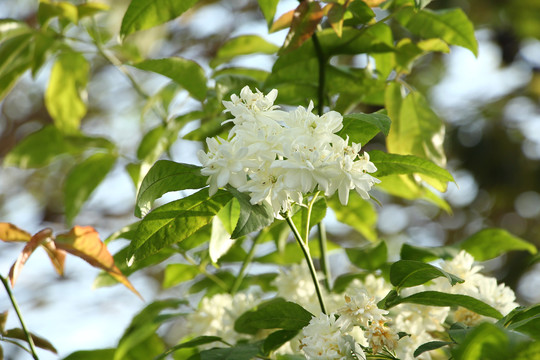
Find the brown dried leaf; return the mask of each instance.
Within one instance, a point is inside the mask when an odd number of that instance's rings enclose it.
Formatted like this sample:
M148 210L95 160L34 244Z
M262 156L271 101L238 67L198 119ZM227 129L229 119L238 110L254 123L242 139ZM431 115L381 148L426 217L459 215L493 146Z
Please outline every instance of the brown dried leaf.
M290 10L282 15L275 21L273 23L268 33L272 33L290 27L292 22L295 11L296 10Z
M122 273L115 264L113 257L108 250L104 243L100 240L99 235L93 227L89 226L75 226L67 233L57 235L55 242L57 248L68 252L85 260L93 266L104 270L118 281L124 285L142 299L141 295L137 291Z
M45 249L49 257L54 268L59 275L63 277L64 271L64 267L66 255L65 250L57 249L55 243L52 241L47 241L41 244Z
M40 231L31 237L15 262L12 266L9 272L9 279L12 287L13 287L24 265L30 256L35 250L42 242L49 241L52 236L52 230L48 228Z
M299 47L313 35L324 14L318 2L306 1L302 1L299 6L295 9L290 29L280 53L281 54L291 51Z
M47 340L39 336L29 333L35 345L40 348L45 349L57 354L57 351L53 345ZM27 341L26 333L22 329L18 328L14 328L6 331L4 335L6 338L10 338L20 340Z
M10 223L0 223L0 240L7 242L17 241L26 242L30 241L32 236L27 232L21 229Z
M0 314L0 334L2 334L2 336L5 332L5 326L7 321L8 311L4 311L4 312Z

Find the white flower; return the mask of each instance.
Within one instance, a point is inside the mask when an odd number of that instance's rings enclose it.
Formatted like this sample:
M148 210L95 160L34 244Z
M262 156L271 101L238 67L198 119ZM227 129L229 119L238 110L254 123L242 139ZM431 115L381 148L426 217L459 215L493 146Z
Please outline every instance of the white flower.
M233 344L240 340L250 338L234 331L234 323L238 317L255 306L260 302L260 296L255 292L244 292L238 293L233 296L229 294L217 294L211 297L204 297L201 301L197 310L187 317L188 326L193 334L201 335L218 336L227 342Z
M392 290L392 286L384 280L384 278L376 276L372 274L368 274L362 281L359 279L355 279L350 283L344 293L351 293L363 289L377 302L381 300L387 295L390 290Z
M281 268L278 276L274 280L272 284L277 288L277 296L301 305L309 311L316 314L320 313L321 309L317 297L315 287L313 283L309 269L305 261L299 264L293 264L290 268L286 269Z
M224 186L229 183L236 188L246 183L246 173L243 171L244 167L243 158L248 154L248 149L244 147L237 147L234 143L230 143L225 140L218 137L220 142L212 138L207 139L209 150L208 154L201 150L197 153L199 160L203 166L201 173L209 177L207 182L210 186L209 192L211 196L216 193L218 188Z
M300 343L300 347L305 354L307 359L316 359L325 360L338 359L340 360L353 359L352 354L356 355L358 358L365 359L365 355L361 349L351 336L344 334L335 318L334 314L328 315L322 314L317 317L313 317L307 326L302 329Z
M319 190L330 196L337 191L343 204L347 204L350 190L355 189L363 199L368 199L370 188L380 181L368 174L377 170L366 154L359 156L361 146L335 135L343 126L343 117L333 110L321 116L313 115L313 102L306 108L301 106L290 112L281 111L273 104L277 96L277 89L265 95L258 90L254 93L248 87L244 87L239 96L233 95L230 101L223 101L226 111L233 115L233 119L225 121L234 123L227 140L221 139L208 139L208 152L199 151L198 157L203 167L201 173L209 177L207 182L210 186L209 192L212 196L218 189L228 184L243 192L250 194L252 204L267 203L272 206L275 216L279 218L280 213L289 211L293 203L302 203L303 195Z
M390 351L394 351L397 345L399 338L397 334L394 330L389 327L385 324L386 320L379 320L371 323L367 328L365 334L369 344L373 351L373 353L379 353L384 347Z
M388 311L378 308L374 298L369 296L365 290L360 289L344 295L345 300L345 304L342 308L338 309L338 313L340 316L339 321L345 329L349 330L354 326L360 326L367 328L372 323L383 321L383 323L388 319L384 318Z

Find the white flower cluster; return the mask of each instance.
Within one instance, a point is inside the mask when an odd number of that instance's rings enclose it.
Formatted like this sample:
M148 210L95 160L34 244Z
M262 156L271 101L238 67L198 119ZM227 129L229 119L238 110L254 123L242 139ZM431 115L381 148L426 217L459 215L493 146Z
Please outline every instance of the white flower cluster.
M234 124L227 140L219 138L207 138L208 152L198 151L198 157L203 167L201 173L207 177L211 196L219 188L229 184L240 191L250 194L252 204L270 203L277 217L280 212L290 210L291 202L302 203L303 195L318 190L322 191L329 197L337 191L342 204L346 205L348 201L349 191L355 189L362 198L368 199L371 187L380 181L369 174L377 171L366 152L360 156L361 144L350 143L336 134L342 127L342 116L333 110L319 117L312 113L313 107L312 101L307 109L301 106L290 112L282 111L274 103L278 93L275 89L265 95L258 91L254 93L246 86L241 91L240 96L233 95L230 101L223 101L227 111L234 115L231 120Z
M385 356L391 354L401 360L432 359L428 351L415 358L414 351L422 344L439 339L438 334L444 330L443 324L447 321L464 323L470 326L491 320L463 308L452 310L448 307L427 306L403 303L388 310L378 309L377 304L393 287L382 278L369 273L362 281L356 279L350 283L342 296L322 290L330 315L322 314L307 266L303 263L281 270L273 283L277 290L276 296L298 303L315 315L310 322L296 337L276 351L277 354L302 354L308 359L337 359L341 360L366 359L366 354ZM513 291L493 278L480 274L481 266L475 265L472 255L462 251L454 259L441 262L440 267L463 278L465 283L451 286L445 278L438 278L428 284L402 290L402 297L421 291L431 290L473 296L492 306L505 315L517 306ZM221 294L203 298L197 310L187 318L190 335L217 335L230 344L248 340L249 336L234 332L234 323L239 316L269 297L269 294L251 290L233 295ZM255 337L261 339L268 335L269 331L261 331ZM399 331L408 334L399 339ZM206 345L211 348L217 344Z

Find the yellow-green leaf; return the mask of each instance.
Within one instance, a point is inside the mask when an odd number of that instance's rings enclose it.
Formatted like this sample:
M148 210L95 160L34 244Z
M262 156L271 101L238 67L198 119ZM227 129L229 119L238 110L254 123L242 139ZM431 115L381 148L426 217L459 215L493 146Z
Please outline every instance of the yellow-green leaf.
M78 132L81 120L85 115L87 110L86 105L84 100L86 96L86 86L88 79L89 65L83 55L77 52L71 51L66 51L59 55L52 69L48 86L45 95L45 104L58 129L67 134L73 134Z
M132 0L122 20L120 35L124 37L134 32L150 28L162 24L179 16L193 6L199 0Z
M171 79L180 85L190 93L195 99L202 101L206 98L207 87L206 86L206 77L204 71L201 66L194 61L178 57L172 57L168 58L147 60L136 64L134 66L142 70L151 71L167 77Z

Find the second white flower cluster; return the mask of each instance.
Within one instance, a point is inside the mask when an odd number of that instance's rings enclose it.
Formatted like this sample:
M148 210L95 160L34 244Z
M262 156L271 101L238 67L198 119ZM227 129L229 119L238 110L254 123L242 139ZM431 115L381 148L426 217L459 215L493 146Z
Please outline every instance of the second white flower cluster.
M278 93L275 89L265 95L258 91L254 94L248 87L244 87L239 96L233 95L230 101L223 101L227 111L233 115L233 126L227 140L220 138L207 138L208 152L199 151L198 157L203 166L202 174L209 176L210 196L219 188L229 184L240 191L250 194L252 204L270 203L276 216L290 208L292 202L302 203L303 195L320 189L327 196L331 196L337 191L342 204L347 205L350 190L356 190L362 198L368 199L371 187L380 181L369 174L377 170L367 153L360 155L361 144L350 143L336 134L343 126L343 117L337 112L331 111L319 117L312 113L313 102L307 109L301 106L290 112L280 110L274 103Z

